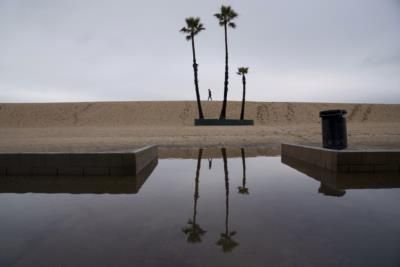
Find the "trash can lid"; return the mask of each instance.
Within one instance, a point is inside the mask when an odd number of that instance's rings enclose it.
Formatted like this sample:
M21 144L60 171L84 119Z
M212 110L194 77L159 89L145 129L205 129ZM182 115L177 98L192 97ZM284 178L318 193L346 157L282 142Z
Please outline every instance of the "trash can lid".
M333 116L342 116L347 114L347 111L345 110L341 110L337 109L339 110L329 110L321 111L320 113L320 117Z

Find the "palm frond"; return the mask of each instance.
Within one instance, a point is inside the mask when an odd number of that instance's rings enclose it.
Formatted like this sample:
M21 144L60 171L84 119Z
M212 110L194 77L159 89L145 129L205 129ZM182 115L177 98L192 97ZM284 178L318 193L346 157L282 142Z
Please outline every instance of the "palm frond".
M247 67L239 67L238 70L237 74L239 75L243 75L248 73L248 69L250 68Z
M221 14L217 13L213 15L215 16L215 17L220 20L222 18Z
M231 12L229 14L230 19L234 19L234 18L238 17L238 13L237 13L233 10L231 10Z
M192 30L194 30L193 34L196 35L200 32L206 29L205 28L203 25L204 24L199 23L201 24L197 25L197 27Z
M227 25L232 28L236 28L236 24L232 22L231 22Z
M231 8L230 6L226 6L222 5L221 8L221 14L224 14L225 15L231 12Z
M187 33L190 31L185 27L183 27L180 31L180 32Z
M189 17L185 19L186 23L188 27L188 28L192 27L193 22L195 18L193 17Z
M222 5L220 9L220 13L217 13L213 15L219 20L219 25L223 26L224 25L228 23L232 20L238 16L238 15L230 6L226 6ZM230 23L229 25L230 27L235 28L236 26L233 22L232 26Z
M205 29L204 25L200 22L200 18L198 17L189 17L185 19L186 25L186 26L181 29L180 32L189 34L190 35L186 36L186 40L191 40L192 38L191 34L192 35L197 35L197 34Z

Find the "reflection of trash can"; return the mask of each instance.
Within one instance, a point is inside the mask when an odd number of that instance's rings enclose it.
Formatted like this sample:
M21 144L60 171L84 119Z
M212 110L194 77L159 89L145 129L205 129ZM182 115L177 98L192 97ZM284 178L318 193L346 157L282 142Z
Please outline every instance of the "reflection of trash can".
M320 116L322 120L322 131L323 147L330 149L343 149L347 148L347 139L346 118L343 116L348 113L344 110L327 110L320 112Z

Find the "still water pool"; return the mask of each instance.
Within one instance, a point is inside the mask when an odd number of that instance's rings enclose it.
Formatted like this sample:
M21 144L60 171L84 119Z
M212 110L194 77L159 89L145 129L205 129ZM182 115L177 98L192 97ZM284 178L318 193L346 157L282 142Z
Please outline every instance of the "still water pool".
M210 153L206 150L198 150L191 159L178 158L160 159L145 176L129 180L114 180L85 177L68 180L25 178L1 178L0 188L0 266L400 266L400 190L397 183L380 184L376 182L335 186L322 183L283 163L279 156L271 157L266 156L246 157L246 150L230 158L229 150Z

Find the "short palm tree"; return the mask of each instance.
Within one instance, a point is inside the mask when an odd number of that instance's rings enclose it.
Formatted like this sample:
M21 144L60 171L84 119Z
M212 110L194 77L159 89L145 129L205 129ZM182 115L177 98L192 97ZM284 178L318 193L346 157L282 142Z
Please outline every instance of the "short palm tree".
M245 103L246 87L246 75L248 72L249 67L239 67L238 70L237 74L241 76L242 76L243 89L242 100L241 112L240 116L240 120L244 120L245 107Z
M220 119L225 119L226 117L227 100L228 88L229 69L228 64L228 48L227 29L228 27L235 28L236 28L236 24L231 21L239 15L229 6L226 6L222 5L219 13L214 14L214 16L218 19L219 23L219 25L224 27L225 39L225 70L224 91L224 96L223 105L221 110Z
M196 221L197 213L197 203L199 196L199 182L200 170L202 155L203 149L200 149L198 153L197 167L196 172L195 185L194 202L193 215L192 219L188 219L188 226L182 229L183 233L187 234L187 241L190 243L200 243L202 240L202 236L207 232L201 228L199 224L198 225Z
M196 61L195 45L194 38L197 34L205 29L203 25L200 21L200 17L189 17L185 19L186 23L186 26L181 29L180 32L181 32L188 35L186 35L186 40L190 41L191 39L192 43L193 64L194 74L194 79L195 87L197 102L199 117L200 119L204 119L204 117L201 105L199 89L198 80L198 65Z

